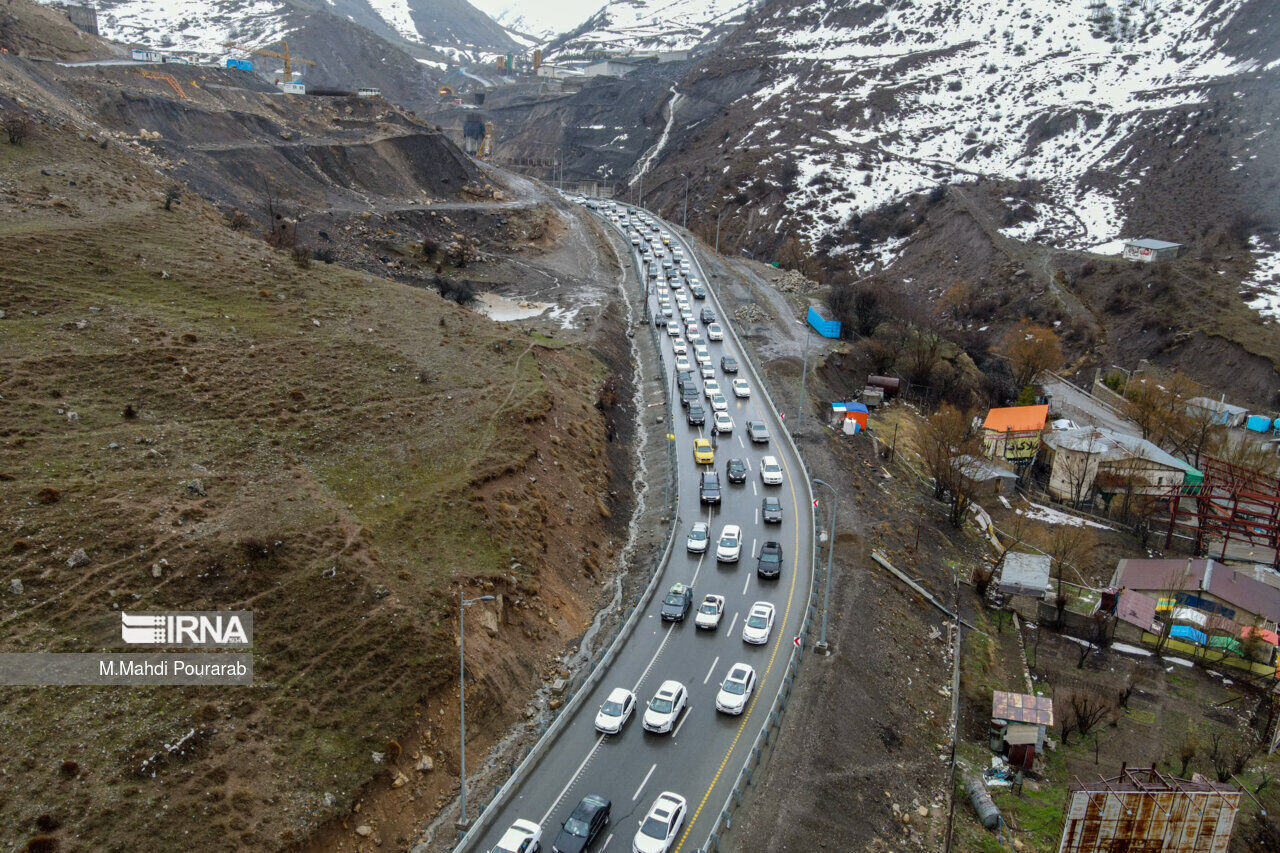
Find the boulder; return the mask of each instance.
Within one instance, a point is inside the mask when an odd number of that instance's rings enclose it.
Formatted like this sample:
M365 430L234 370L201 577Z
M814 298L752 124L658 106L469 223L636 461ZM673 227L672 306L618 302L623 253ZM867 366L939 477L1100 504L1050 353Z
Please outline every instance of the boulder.
M90 563L90 558L85 549L81 548L75 550L67 562L68 567L77 568Z
M190 496L203 497L207 495L206 489L201 480L194 479L185 483L185 490Z
M355 832L358 835L362 837L368 837L372 835L373 831L371 827L365 823L356 827Z
M20 595L24 593L24 586L22 582L19 578L12 578L9 584L9 591L11 594Z

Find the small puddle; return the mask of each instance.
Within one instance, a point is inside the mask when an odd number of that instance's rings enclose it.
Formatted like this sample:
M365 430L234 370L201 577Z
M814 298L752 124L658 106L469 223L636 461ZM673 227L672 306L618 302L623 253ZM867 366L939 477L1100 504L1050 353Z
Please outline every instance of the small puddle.
M477 294L477 310L491 319L498 322L505 322L526 319L537 316L553 306L549 303L544 303L513 299L490 292Z

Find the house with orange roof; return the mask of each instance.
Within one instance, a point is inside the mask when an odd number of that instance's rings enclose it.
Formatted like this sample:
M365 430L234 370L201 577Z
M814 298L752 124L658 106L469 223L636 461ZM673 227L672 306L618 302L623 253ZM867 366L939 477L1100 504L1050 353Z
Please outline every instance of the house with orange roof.
M1045 428L1048 416L1048 404L1039 405L995 408L990 410L983 424L984 452L992 458L1020 462L1029 462L1035 458L1040 446L1040 437Z

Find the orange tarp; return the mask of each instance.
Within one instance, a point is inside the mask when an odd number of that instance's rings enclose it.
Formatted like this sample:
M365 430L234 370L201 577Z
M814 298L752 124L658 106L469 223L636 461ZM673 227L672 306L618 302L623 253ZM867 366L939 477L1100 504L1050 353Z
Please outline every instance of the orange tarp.
M1016 407L994 408L990 410L983 425L984 429L1001 433L1010 432L1032 432L1042 430L1046 424L1049 406L1040 405Z

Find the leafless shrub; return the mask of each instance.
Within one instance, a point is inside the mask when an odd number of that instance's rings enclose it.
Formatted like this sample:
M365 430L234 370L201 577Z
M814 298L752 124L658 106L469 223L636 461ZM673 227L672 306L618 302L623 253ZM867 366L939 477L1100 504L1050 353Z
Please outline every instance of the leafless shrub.
M35 123L29 113L20 109L11 109L0 115L0 128L7 137L10 144L20 145L32 138L35 132Z
M295 245L292 249L291 255L295 265L301 269L306 269L310 268L312 264L313 254L309 248L299 245Z

